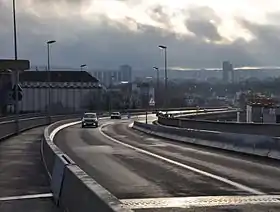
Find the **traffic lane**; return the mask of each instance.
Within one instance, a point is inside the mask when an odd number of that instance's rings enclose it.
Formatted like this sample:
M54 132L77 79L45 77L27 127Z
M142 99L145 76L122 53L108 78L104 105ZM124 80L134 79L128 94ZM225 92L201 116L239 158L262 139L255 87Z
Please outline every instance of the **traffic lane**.
M120 199L138 198L169 197L174 196L178 197L183 196L199 196L218 195L249 194L241 190L204 176L155 158L133 150L122 145L118 144L107 138L100 133L99 129L90 128L83 129L78 125L65 129L59 132L55 138L55 143L67 154L86 172L99 183ZM124 139L123 135L114 135L119 139ZM116 124L118 121L114 121Z
M118 139L118 136L123 135L121 140L124 142L169 158L194 167L223 177L269 194L280 194L280 184L278 183L280 178L280 165L279 161L263 159L259 157L254 157L236 153L211 148L201 147L189 144L162 139L148 135L132 129L128 125L128 123L118 123L120 124L108 125L103 132L114 138Z

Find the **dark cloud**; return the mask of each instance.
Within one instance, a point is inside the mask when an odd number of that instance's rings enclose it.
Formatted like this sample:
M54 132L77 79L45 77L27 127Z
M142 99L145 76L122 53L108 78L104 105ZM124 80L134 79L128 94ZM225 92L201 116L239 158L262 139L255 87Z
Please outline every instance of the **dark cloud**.
M197 36L203 39L207 39L213 41L220 41L222 38L217 29L217 27L214 23L216 22L216 24L220 22L219 18L211 8L205 7L200 7L196 8L192 8L192 9L188 11L190 17L186 20L185 24L188 30L195 34Z
M222 38L219 33L216 26L208 20L190 20L192 19L188 20L187 19L186 23L188 30L195 34L197 36L203 38L208 39L212 41L218 41L222 39Z
M170 17L166 12L164 7L159 5L156 6L147 11L147 13L152 19L165 25L165 26L169 26L170 24Z
M248 42L242 39L239 39L232 43L224 44L215 44L215 42L205 42L205 38L214 41L222 40L216 26L220 21L216 14L209 8L204 7L187 11L190 17L186 24L189 30L193 32L196 36L192 37L183 37L165 30L137 23L134 19L128 18L124 21L120 22L113 21L104 16L98 16L98 23L83 20L80 16L65 18L51 16L47 18L40 18L26 12L22 12L18 14L18 30L19 58L30 59L33 65L42 65L46 64L46 41L52 39L58 40L51 48L51 63L58 66L77 67L81 64L85 63L91 68L115 68L122 64L127 63L132 65L136 69L149 69L155 65L160 66L163 62L162 52L156 47L160 44L164 44L168 46L168 66L201 68L206 67L220 67L223 60L231 60L235 66L251 66L280 65L278 57L279 45L279 34L280 30L278 26L270 25L259 25L243 20L237 20L242 26L255 36L255 40ZM8 6L1 6L0 11L0 58L13 58L12 15ZM166 22L166 14L164 8L154 7L153 12L162 22ZM134 30L130 30L127 25L135 25Z
M280 65L279 57L280 41L280 27L277 25L266 25L253 23L246 20L240 19L239 18L239 23L253 35L255 39L248 44L247 48L251 53L253 55L262 63L269 65Z

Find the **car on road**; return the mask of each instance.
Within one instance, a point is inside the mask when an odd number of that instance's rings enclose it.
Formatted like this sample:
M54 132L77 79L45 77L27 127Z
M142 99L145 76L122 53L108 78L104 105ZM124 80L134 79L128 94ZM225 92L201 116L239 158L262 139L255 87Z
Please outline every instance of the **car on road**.
M161 111L157 111L156 113L156 117L157 116L163 115L163 112Z
M98 121L97 114L95 113L85 113L82 119L82 128L83 128L87 126L93 126L98 127Z
M120 112L115 112L111 113L111 119L121 119L121 115Z

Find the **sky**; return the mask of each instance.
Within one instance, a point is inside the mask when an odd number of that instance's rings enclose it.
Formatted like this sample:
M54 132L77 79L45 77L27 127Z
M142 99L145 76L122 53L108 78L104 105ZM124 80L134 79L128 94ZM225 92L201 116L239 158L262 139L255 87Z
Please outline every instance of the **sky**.
M135 69L149 69L155 66L162 67L164 63L163 51L157 45L167 45L168 68L214 68L221 67L222 60L230 60L235 67L270 66L280 66L280 32L280 0L236 0L232 1L218 0L16 0L16 9L18 37L18 56L22 59L29 59L32 65L47 65L47 53L46 40L57 40L51 47L51 66L77 68L82 64L87 64L89 69L109 69L116 68L122 64L129 64ZM0 0L0 58L14 58L13 35L12 0Z

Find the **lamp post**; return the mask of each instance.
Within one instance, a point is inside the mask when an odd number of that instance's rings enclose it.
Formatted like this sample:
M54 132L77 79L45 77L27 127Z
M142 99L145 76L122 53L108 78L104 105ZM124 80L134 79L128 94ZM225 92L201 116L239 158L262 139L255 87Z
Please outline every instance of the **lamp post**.
M83 71L83 68L87 66L86 64L82 64L80 67L80 70Z
M51 122L51 81L50 66L50 45L56 42L55 40L49 40L51 41L47 41L47 63L48 79L49 84L48 89L48 97L49 95L48 104L48 114L49 122Z
M164 50L164 62L165 78L165 95L166 95L164 99L165 100L164 102L164 106L167 107L169 95L168 94L168 83L167 85L168 81L167 68L167 46L161 45L158 46L158 47L163 50Z
M19 103L18 105L19 99L18 95L19 89L18 90L19 78L19 70L15 70L15 110L16 116L15 120L16 126L16 133L20 132L19 131ZM16 13L16 4L15 0L13 0L12 4L13 16L13 25L14 43L14 59L17 60L18 60L17 40L17 30Z
M50 45L56 42L55 40L49 40L51 41L47 41L47 70L50 71Z
M109 113L112 113L112 106L113 108L112 104L113 106L112 101L112 92L113 82L115 79L114 75L111 75L110 82L109 97Z
M158 105L159 97L159 68L154 66L153 69L156 71L157 79L156 85L157 83L156 88L156 104L157 108L159 104Z
M83 99L83 75L81 72L81 80L80 84L81 82L80 93L80 101L81 99L80 103L80 107L81 111L83 108L83 103L82 105ZM84 67L88 66L86 64L82 64L81 66L80 64L80 71L82 72Z

